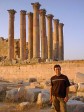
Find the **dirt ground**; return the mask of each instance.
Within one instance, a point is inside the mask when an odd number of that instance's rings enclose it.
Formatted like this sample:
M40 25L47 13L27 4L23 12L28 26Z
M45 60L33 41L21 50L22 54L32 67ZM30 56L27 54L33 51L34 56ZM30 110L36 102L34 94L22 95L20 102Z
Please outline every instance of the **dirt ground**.
M42 108L38 107L35 105L32 106L28 108L24 109L22 109L18 108L18 104L12 103L1 103L0 101L0 112L54 112L54 110L49 107L51 106L47 106Z
M46 105L43 107L42 108L36 105L36 103L29 105L27 108L23 109L19 107L19 103L20 105L19 101L17 104L17 102L15 103L3 101L1 102L0 103L0 112L55 112L53 111L55 110L51 109L51 105ZM68 96L72 97L71 96L75 95L75 93L72 94L72 93Z

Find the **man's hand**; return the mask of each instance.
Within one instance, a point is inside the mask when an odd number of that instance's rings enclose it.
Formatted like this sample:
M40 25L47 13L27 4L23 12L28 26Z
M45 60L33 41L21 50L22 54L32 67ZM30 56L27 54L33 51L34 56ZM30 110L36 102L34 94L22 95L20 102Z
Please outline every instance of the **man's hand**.
M64 99L65 102L67 102L69 98L68 97L67 95Z
M50 103L52 103L52 97L50 97Z

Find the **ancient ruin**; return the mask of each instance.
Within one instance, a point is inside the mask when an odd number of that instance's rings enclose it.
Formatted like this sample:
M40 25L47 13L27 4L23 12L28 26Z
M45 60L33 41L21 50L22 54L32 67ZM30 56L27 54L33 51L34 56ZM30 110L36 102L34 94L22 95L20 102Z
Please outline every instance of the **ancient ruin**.
M25 60L26 58L26 11L22 10L20 12L20 58L21 60Z
M51 14L47 14L46 16L46 10L44 9L40 9L41 4L38 3L40 2L35 2L37 3L31 3L31 4L33 7L33 12L28 12L27 14L25 10L21 10L20 13L20 39L16 39L19 41L15 42L17 44L14 44L15 37L14 36L14 25L15 15L16 11L13 9L8 10L9 14L9 28L8 37L8 41L6 41L6 39L0 39L0 44L3 44L3 40L4 40L6 44L8 47L5 49L4 47L0 47L0 56L6 56L8 60L18 59L18 58L23 61L26 60L28 60L28 62L39 62L39 60L43 62L54 60L54 61L63 60L64 60L64 49L63 28L64 24L63 23L59 23L59 20L57 19L52 19L55 17ZM28 43L27 45L26 38L26 14L28 17ZM3 54L1 49L6 50L6 52L7 53ZM0 46L4 46L2 45L0 45Z
M8 59L10 60L14 59L14 16L16 12L15 10L8 10L9 14L9 28L8 41Z
M33 12L28 12L28 13L24 10L20 10L20 37L17 39L15 39L14 32L14 27L15 15L16 11L13 9L8 10L9 17L9 21L8 38L4 40L4 37L0 37L0 105L0 112L24 112L22 111L29 112L50 112L54 111L53 104L50 104L50 90L51 84L50 77L54 75L54 71L53 68L55 64L60 64L62 68L62 73L68 76L71 85L69 89L69 99L67 103L67 108L68 112L84 112L84 60L64 60L64 45L63 32L63 28L64 24L59 22L59 19L55 19L53 14L45 14L47 13L46 9L40 9L41 5L41 4L37 2L31 4L33 7ZM26 40L26 28L28 28L28 43ZM26 15L28 19L28 26L26 23ZM28 27L25 26L27 25Z

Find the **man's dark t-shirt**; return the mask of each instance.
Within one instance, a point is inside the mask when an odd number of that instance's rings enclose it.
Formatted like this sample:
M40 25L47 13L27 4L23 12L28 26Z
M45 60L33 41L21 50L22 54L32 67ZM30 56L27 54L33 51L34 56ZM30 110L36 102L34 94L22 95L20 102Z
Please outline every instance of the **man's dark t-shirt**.
M66 76L62 74L58 76L56 76L56 75L51 77L51 81L52 91L52 95L58 97L64 98L66 95L66 88L70 86L70 83L67 77L68 76Z

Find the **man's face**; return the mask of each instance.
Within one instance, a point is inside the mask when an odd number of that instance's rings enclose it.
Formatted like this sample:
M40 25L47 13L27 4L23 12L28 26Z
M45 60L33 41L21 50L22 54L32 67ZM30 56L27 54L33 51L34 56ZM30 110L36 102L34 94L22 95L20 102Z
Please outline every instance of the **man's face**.
M62 68L58 67L54 69L55 73L57 74L55 75L60 75L61 73L61 69Z

